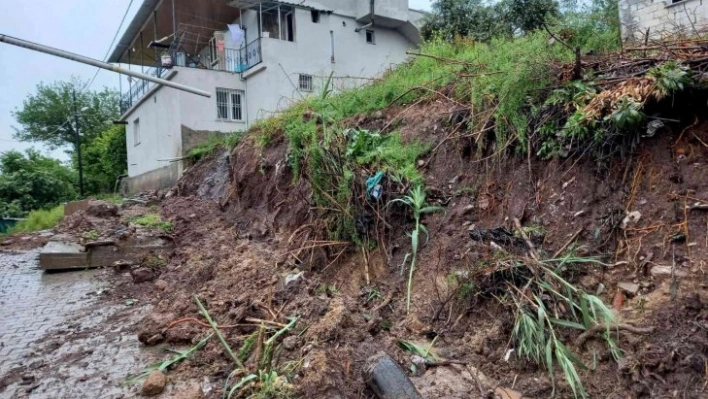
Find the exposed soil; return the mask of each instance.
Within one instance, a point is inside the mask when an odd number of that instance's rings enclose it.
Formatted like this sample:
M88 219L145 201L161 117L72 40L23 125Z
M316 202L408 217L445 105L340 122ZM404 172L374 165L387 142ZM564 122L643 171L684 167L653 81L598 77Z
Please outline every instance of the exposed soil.
M228 195L210 199L196 197L206 176L204 170L215 170L221 154L202 160L181 180L178 193L160 204L164 216L173 223L177 250L155 285L161 288L149 293L156 312L141 324L141 338L178 344L197 343L209 330L189 321L163 332L168 323L184 317L200 317L191 297L199 295L218 324L248 324L247 318L287 322L287 316L302 317L278 356L280 364L293 361L301 365L293 384L298 395L316 398L372 397L360 374L367 358L383 349L408 370L412 357L396 345L399 338L427 345L437 335L435 347L444 358L468 363L420 369L413 380L426 397L487 397L496 386L511 387L529 397L548 397L553 387L546 371L512 355L507 358L514 313L489 296L479 295L459 299L447 276L469 272L494 254L484 232L502 227L513 232L513 218L545 232L534 240L538 250L550 256L572 243L578 255L600 257L607 265L577 270L570 281L614 305L620 322L655 329L648 335L620 331L618 344L626 356L617 362L595 339L574 348L586 364L596 364L596 369L579 371L591 398L659 397L705 397L708 344L708 281L704 273L708 256L708 211L685 209L708 198L708 147L708 125L691 125L675 143L685 125L665 129L655 138L643 140L630 159L608 161L600 175L597 166L584 157L548 162L526 157L481 160L472 139L453 137L456 107L440 101L390 109L383 116L355 118L350 122L368 128L380 128L394 120L406 141L422 140L436 149L423 160L430 201L446 206L445 213L429 215L425 219L431 239L419 253L410 316L405 313L405 282L400 266L411 245L404 233L409 221L385 231L385 245L368 253L366 262L360 251L349 249L304 250L322 227L309 205L310 191L304 180L296 184L286 162L287 144L281 137L263 150L247 139L232 153ZM222 382L232 369L217 341L171 372L177 379L204 376L218 383L207 397L220 397ZM236 348L259 327L255 325L225 330L226 339ZM556 372L557 396L572 396L561 374ZM513 241L504 246L507 251L525 253L525 243ZM637 211L642 216L620 228L627 213ZM636 291L619 290L618 283L636 284ZM302 271L304 276L293 282L285 282ZM371 284L366 286L366 263ZM571 346L577 335L567 336Z
M548 372L510 353L514 311L496 299L504 295L504 282L483 286L475 294L460 296L449 276L479 275L480 265L495 256L490 240L512 253L527 253L524 241L496 239L514 230L513 218L542 233L531 237L538 251L548 257L572 247L577 255L598 257L606 264L575 270L569 281L615 306L619 322L643 328L654 327L650 334L637 334L623 330L616 334L624 356L618 361L593 337L579 345L574 343L580 333L568 332L565 340L592 370L579 370L591 398L706 398L708 350L708 280L705 273L708 256L708 211L689 208L708 199L708 123L674 125L641 142L631 158L610 160L601 168L584 157L550 161L511 155L502 159L478 152L472 137L457 137L457 125L464 122L455 105L440 100L411 106L390 108L383 115L355 117L349 123L370 129L396 125L406 142L417 140L430 143L433 149L422 161L429 201L445 207L445 212L425 216L431 239L419 250L410 315L405 311L405 280L401 268L411 243L405 234L412 222L402 216L389 228L381 228L381 245L365 253L337 242L320 242L325 226L311 207L311 193L305 180L295 180L286 160L288 143L280 136L264 149L246 137L229 157L219 152L196 163L158 207L164 218L172 223L176 250L166 266L154 269L156 280L133 285L124 278L113 294L152 303L152 312L138 324L136 339L149 346L161 343L183 347L197 344L211 330L185 317L203 320L192 298L198 295L235 350L265 323L289 323L289 317L300 317L294 330L280 338L274 361L281 366L290 364L296 375L290 382L297 397L326 398L371 398L374 394L366 387L361 373L367 358L384 350L408 372L413 358L397 345L400 338L427 346L437 336L433 350L441 357L456 363L420 368L410 376L419 390L428 398L488 398L498 386L513 389L528 397L550 397L553 388ZM170 381L201 381L201 396L218 399L233 365L215 338L192 357L169 371ZM98 229L101 236L116 231L90 219L80 219L74 229ZM557 397L573 397L560 372L555 374ZM254 370L259 355L257 349L244 362ZM637 212L632 220L623 221L629 212ZM387 192L385 198L397 196L400 192ZM223 163L230 165L225 179Z

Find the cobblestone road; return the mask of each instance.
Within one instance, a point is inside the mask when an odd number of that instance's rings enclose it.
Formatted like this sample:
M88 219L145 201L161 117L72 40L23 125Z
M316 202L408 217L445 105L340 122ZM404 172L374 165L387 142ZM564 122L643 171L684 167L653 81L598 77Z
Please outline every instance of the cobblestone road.
M76 271L60 273L45 273L38 268L38 251L12 253L0 252L0 398L31 398L35 399L64 398L120 398L135 397L137 388L123 384L128 373L139 371L148 361L140 350L133 327L148 310L148 306L127 307L124 300L111 302L99 299L100 292L108 288L101 278L101 271Z
M38 251L20 253L0 253L0 375L17 365L33 348L33 343L47 333L49 329L58 327L78 310L91 304L94 298L93 294L99 289L99 283L93 278L97 271L87 271L56 273L43 273L38 267Z

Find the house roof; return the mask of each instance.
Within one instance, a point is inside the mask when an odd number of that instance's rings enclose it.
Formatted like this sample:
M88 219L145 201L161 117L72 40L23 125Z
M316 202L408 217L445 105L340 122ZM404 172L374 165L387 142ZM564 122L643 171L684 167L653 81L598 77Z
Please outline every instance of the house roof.
M125 51L130 47L133 41L152 14L161 0L144 0L133 19L119 41L117 43L109 57L107 62L120 62L120 59Z
M262 7L267 8L281 4L304 8L307 8L322 11L334 11L316 2L308 0L291 1L279 0L233 0L228 3L233 7L244 9L257 9L262 6Z
M207 40L215 30L225 30L226 24L231 23L238 18L240 10L228 5L226 0L143 0L143 2L132 20L111 53L107 61L114 63L128 63L128 50L131 50L131 63L149 65L154 63L156 50L146 48L151 41L167 37L173 34L177 25L188 25L200 34L200 40ZM142 44L139 42L143 33Z

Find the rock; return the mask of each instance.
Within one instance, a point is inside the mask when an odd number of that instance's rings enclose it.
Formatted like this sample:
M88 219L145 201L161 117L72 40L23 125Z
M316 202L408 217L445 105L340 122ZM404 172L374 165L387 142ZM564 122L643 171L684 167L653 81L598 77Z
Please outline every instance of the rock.
M86 214L99 218L103 218L116 217L118 214L118 207L115 205L105 201L95 200L90 201L86 210Z
M520 392L506 388L499 387L497 388L496 388L494 392L497 397L501 399L522 399L523 395Z
M424 161L426 160L421 160L423 159L417 161L417 165L420 167L424 166L426 162Z
M460 209L459 214L459 216L464 216L474 211L475 207L476 206L469 204L471 205L467 205Z
M637 294L640 288L638 284L630 282L621 282L617 284L617 287L628 294L633 296Z
M488 209L490 205L490 200L487 196L483 196L479 198L477 202L477 205L479 209L484 210Z
M373 119L383 119L385 115L384 114L381 110L377 110L379 111L374 112L373 116L372 114Z
M169 286L169 285L166 281L162 280L156 280L154 284L156 289L162 291L166 290Z
M167 383L167 378L161 371L155 370L149 374L142 387L142 394L146 396L155 396L161 393L164 389Z
M302 271L298 273L292 273L285 276L285 284L286 286L290 284L291 283L299 281L304 275L304 271Z
M178 390L173 394L175 399L199 399L203 398L202 390L199 383L191 383L186 387L182 390Z
M288 350L292 350L296 348L299 342L299 337L297 336L289 336L282 340L283 347Z
M635 211L631 212L628 212L626 216L623 220L621 224L621 229L626 229L630 224L634 224L639 221L642 215L639 211Z
M134 284L139 284L144 282L151 281L155 278L154 272L148 268L136 268L138 269L130 270L130 274L133 280Z
M672 266L656 265L650 269L650 274L654 277L671 277L671 272ZM674 276L679 277L686 277L687 273L683 271L674 269Z

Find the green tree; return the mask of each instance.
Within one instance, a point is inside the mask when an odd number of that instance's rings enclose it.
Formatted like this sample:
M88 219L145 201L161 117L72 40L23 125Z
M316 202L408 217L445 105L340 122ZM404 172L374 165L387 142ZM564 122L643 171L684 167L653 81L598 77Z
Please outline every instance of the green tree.
M42 142L53 149L67 145L74 149L76 134L74 123L74 112L73 93L76 92L76 109L88 108L79 114L80 129L82 140L88 142L110 127L112 121L119 116L119 100L117 92L106 88L100 91L82 90L86 83L74 77L71 81L61 81L48 84L40 83L37 87L36 93L28 95L24 101L21 109L14 111L13 115L21 127L15 129L14 137L19 141Z
M51 207L77 197L74 187L76 180L76 175L74 171L57 160L42 155L34 149L30 149L23 153L16 151L8 151L0 155L0 216L20 217L25 215L32 210Z
M481 0L438 0L433 3L432 12L427 18L422 30L423 37L429 39L439 34L444 38L450 40L457 36L468 37L484 42L491 40L493 37L518 35L538 29L550 18L558 15L558 3L553 0L504 0L492 4Z
M125 127L121 125L114 125L96 137L93 141L82 146L82 152L87 192L94 193L109 192L113 190L117 178L125 173L127 168L127 153L126 144Z

